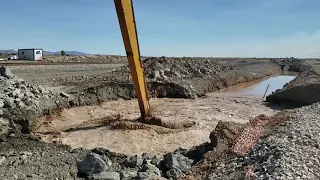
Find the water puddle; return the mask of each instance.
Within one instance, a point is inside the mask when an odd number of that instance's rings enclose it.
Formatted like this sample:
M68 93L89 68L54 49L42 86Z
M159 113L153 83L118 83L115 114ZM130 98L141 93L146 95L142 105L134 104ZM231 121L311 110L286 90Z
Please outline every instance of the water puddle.
M297 73L288 73L286 74L281 74L269 77L261 80L244 83L234 86L231 87L221 91L220 92L236 94L252 96L259 96L263 97L264 94L269 84L269 87L266 93L266 96L279 89L283 88L283 86L293 80L297 75Z

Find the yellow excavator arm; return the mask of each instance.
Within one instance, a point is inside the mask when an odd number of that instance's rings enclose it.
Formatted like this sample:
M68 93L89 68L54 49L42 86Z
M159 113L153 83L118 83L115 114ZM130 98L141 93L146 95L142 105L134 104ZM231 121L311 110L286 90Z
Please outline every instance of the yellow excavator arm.
M140 59L140 53L137 33L135 20L133 7L132 0L114 0L118 18L125 48L134 85L137 97L142 118L145 119L145 117L149 115L149 97L145 79L142 66Z

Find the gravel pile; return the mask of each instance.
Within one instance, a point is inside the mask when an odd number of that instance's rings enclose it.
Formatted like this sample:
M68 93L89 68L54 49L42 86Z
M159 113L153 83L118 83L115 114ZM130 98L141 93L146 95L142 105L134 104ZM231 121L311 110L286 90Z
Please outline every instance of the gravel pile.
M232 68L220 64L213 61L207 60L201 60L194 58L149 58L145 60L144 59L143 64L144 68L146 77L156 80L167 80L171 78L189 78L200 77L214 73L215 74L219 72L232 69Z
M85 158L81 161L77 162L78 173L78 177L83 178L91 179L96 180L94 179L128 180L135 179L133 180L152 179L165 179L169 178L175 180L180 177L190 169L194 162L194 160L187 157L190 152L194 152L194 150L178 150L174 152L167 154L163 156L159 155L147 155L147 154L131 156L113 161L109 159L106 153L107 151L97 149L92 152L87 154ZM116 161L117 167L112 163Z
M296 109L289 121L282 123L283 125L266 137L262 138L250 152L243 157L232 158L223 163L219 163L207 179L245 179L245 177L252 177L256 179L320 179L320 108L320 104L319 103L297 109Z
M29 125L33 122L32 121L41 115L50 113L52 110L56 109L61 106L62 102L62 98L60 95L39 86L35 84L31 84L20 78L16 76L11 73L10 69L6 68L2 66L0 69L0 136L5 135L11 132L18 132L21 130L25 132L28 132Z
M57 179L98 180L144 180L151 179L160 180L171 179L176 180L189 170L200 155L206 152L205 146L196 147L189 150L184 150L180 149L174 152L169 153L165 155L151 155L145 154L132 156L128 156L112 152L102 148L96 148L92 150L88 150L80 148L76 149L71 149L70 147L51 144L39 141L30 140L29 136L21 136L17 137L9 137L2 142L0 140L0 180L16 180L20 179L33 180Z
M104 55L82 55L80 56L45 56L43 59L43 61L60 62L112 62L116 63L123 62L127 62L127 58L126 56L122 56Z
M270 61L273 62L281 66L283 70L287 71L302 72L308 69L308 65L307 65L305 60L292 58L289 58L285 59L274 59Z

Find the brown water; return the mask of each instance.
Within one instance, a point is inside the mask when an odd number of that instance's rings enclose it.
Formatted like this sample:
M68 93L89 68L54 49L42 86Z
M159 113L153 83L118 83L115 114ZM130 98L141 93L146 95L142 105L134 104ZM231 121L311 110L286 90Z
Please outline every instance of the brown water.
M245 95L254 96L263 96L269 84L269 87L266 93L266 96L270 94L278 89L282 89L285 84L288 83L294 79L297 75L297 73L288 73L286 74L281 74L265 78L264 79L240 84L235 86L233 86L224 90L221 90L221 92L228 93Z

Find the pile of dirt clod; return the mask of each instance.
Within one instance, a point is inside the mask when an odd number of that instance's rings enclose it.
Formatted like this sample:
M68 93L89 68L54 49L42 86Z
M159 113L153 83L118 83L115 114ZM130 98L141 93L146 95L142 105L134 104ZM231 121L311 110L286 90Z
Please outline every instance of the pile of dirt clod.
M282 90L278 90L274 93L268 96L267 96L266 100L269 102L280 103L292 103L300 105L309 105L318 102L320 102L320 70L313 67L309 66L310 67L306 70L302 72L292 81L287 84Z
M269 117L262 114L250 120L250 122L243 124L233 122L219 121L214 131L211 132L210 136L211 144L213 149L205 154L198 163L196 163L186 175L184 179L204 179L211 171L219 171L225 167L218 167L217 165L225 162L227 163L229 159L246 155L255 145L262 136L269 133L269 129L278 123L284 120L283 115L280 113L273 117ZM240 175L243 177L245 175Z
M127 57L125 56L104 55L76 55L68 56L52 55L48 55L43 57L42 61L59 62L105 62L116 63L120 63L127 62Z
M279 65L283 70L297 72L302 72L308 69L309 65L307 65L305 60L292 58L289 58L285 59L274 59L270 61L273 62Z
M0 136L4 136L12 132L14 133L21 132L28 132L30 124L31 124L33 119L34 120L40 116L51 113L55 109L63 107L63 99L60 95L46 89L38 85L29 83L22 79L12 74L9 68L1 66L0 69Z
M144 68L147 78L157 80L164 80L172 78L187 78L202 77L206 75L213 74L223 71L232 69L231 67L225 66L210 60L200 60L196 58L156 58L152 58L144 59L143 64Z
M279 65L271 62L261 61L250 62L250 61L230 66L224 65L208 59L202 58L170 58L162 57L160 58L148 58L142 61L149 93L152 97L187 98L194 98L198 96L202 96L209 92L211 92L244 82L255 80L280 72L281 69ZM99 102L107 100L120 98L127 99L134 98L135 94L131 78L130 71L128 66L123 66L123 67L103 75L87 77L83 80L78 77L74 77L74 82L72 83L68 82L62 85L72 85L77 87L69 92L80 98L78 101L81 104L91 104L96 101Z

